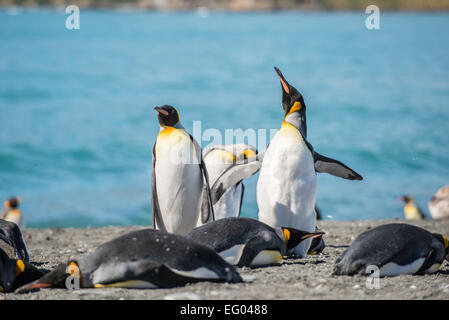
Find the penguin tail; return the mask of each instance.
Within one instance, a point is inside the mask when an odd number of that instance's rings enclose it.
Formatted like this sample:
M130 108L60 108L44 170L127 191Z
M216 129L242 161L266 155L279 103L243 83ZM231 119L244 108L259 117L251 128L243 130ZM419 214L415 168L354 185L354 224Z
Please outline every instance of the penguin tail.
M42 288L65 288L65 283L68 276L71 276L66 271L67 264L60 264L57 268L34 281L21 286L14 291L16 293L24 293L36 291Z

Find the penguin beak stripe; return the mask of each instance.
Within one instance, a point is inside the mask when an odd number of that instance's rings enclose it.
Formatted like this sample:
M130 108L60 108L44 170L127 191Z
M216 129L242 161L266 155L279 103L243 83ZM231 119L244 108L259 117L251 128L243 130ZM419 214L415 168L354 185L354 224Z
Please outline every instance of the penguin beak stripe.
M308 234L301 237L302 240L312 237L310 238L316 238L321 236L325 233L322 233L318 234Z
M26 288L25 290L28 291L36 290L36 289L52 287L52 284L48 283L36 283L38 284L31 285L31 286Z
M280 70L276 67L274 67L274 68L280 79L280 81L284 91L288 94L290 94L289 89L289 87Z
M288 85L286 84L282 78L280 78L281 84L283 88L283 89L287 94L291 93L289 91Z
M160 114L165 115L163 116L168 116L169 113L165 110L158 107L153 108Z

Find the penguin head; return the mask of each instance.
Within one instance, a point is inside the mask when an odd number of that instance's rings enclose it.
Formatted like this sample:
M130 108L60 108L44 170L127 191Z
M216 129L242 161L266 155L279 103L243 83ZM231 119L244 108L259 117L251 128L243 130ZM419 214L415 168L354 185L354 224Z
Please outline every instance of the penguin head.
M433 235L444 245L445 251L445 257L449 262L449 241L447 237L443 235L435 233Z
M36 279L32 279L32 281L27 281L14 292L18 293L24 293L28 292L35 291L41 288L66 288L66 282L69 276L78 277L81 281L81 274L78 265L75 261L70 261L67 263L63 263L59 265L54 269L51 272L41 275Z
M258 153L257 149L253 148L247 148L240 152L240 153L237 158L237 159L241 160L245 160L249 159L258 154Z
M301 114L305 114L306 108L303 97L299 91L294 87L289 84L285 79L280 70L276 66L274 68L280 79L282 90L282 103L285 115L285 116L289 114L294 112L298 112Z
M310 238L315 238L322 237L322 235L326 233L322 232L309 232L296 229L293 228L281 227L284 236L284 240L287 246L287 251L292 249L295 247L304 240Z
M4 205L6 208L17 209L21 201L21 197L11 197L9 200L5 201Z
M158 119L160 126L165 127L172 127L176 125L180 120L178 112L173 106L168 105L164 105L159 107L157 106L153 108L158 112Z
M404 196L400 196L398 199L398 200L403 202L407 204L410 203L414 202L414 199L410 196L406 195L402 195Z

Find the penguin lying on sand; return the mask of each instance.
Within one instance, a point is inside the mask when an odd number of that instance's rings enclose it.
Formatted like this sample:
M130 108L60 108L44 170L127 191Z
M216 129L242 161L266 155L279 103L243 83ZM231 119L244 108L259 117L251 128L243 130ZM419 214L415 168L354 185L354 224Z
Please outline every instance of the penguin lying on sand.
M293 248L304 239L321 237L324 233L322 232L313 232L311 233L291 228L273 228L257 220L240 217L233 217L221 219L215 221L194 229L187 234L188 237L195 241L209 246L219 253L226 261L239 267L248 266L266 265L280 262L287 251Z
M427 274L436 272L445 259L449 259L449 243L447 238L440 234L431 233L421 228L406 224L385 224L362 233L357 237L349 248L337 259L333 273L335 275L344 275L365 274L368 266L373 265L378 267L380 272L379 276L394 276L402 274Z
M311 144L307 140L306 105L300 92L286 81L279 69L275 68L281 82L282 92L282 104L284 111L284 119L281 127L272 140L264 153L257 186L257 202L259 209L259 220L273 227L290 227L307 231L314 232L316 227L316 221L315 202L317 190L317 172L325 172L348 180L363 180L360 175L339 161L323 156L315 151ZM304 257L308 251L312 240L308 239L292 249L292 253L299 257Z
M0 292L7 292L12 291L25 284L40 278L44 273L29 263L29 257L26 246L23 240L21 232L17 224L0 219Z
M77 277L81 288L121 287L126 288L168 288L182 286L188 283L203 281L222 282L238 282L242 281L235 267L226 262L214 251L208 247L197 243L186 237L150 229L145 229L131 232L105 243L100 246L91 254L74 259L62 264L38 280L22 287L16 291L23 292L49 287L65 288L68 277Z
M249 159L257 155L257 149L251 145L242 143L242 144L219 145L215 145L203 151L203 156L209 176L209 180L211 184L214 184L225 170L232 167L239 161ZM236 217L240 216L241 206L243 201L244 189L244 185L242 181L238 181L237 183L229 187L215 204L213 204L214 212L216 219L219 219L229 217ZM250 172L254 174L259 170Z

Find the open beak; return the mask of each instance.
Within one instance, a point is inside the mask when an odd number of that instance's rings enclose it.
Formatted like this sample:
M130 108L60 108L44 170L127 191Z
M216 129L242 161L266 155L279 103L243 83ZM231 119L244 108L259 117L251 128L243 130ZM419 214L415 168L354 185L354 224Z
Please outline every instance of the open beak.
M161 114L165 116L168 116L169 114L167 111L161 108L156 106L156 107L153 108L159 113L157 114Z
M280 70L276 67L274 67L274 68L280 79L281 84L284 91L285 92L288 94L290 94L289 85L287 81L285 79Z

